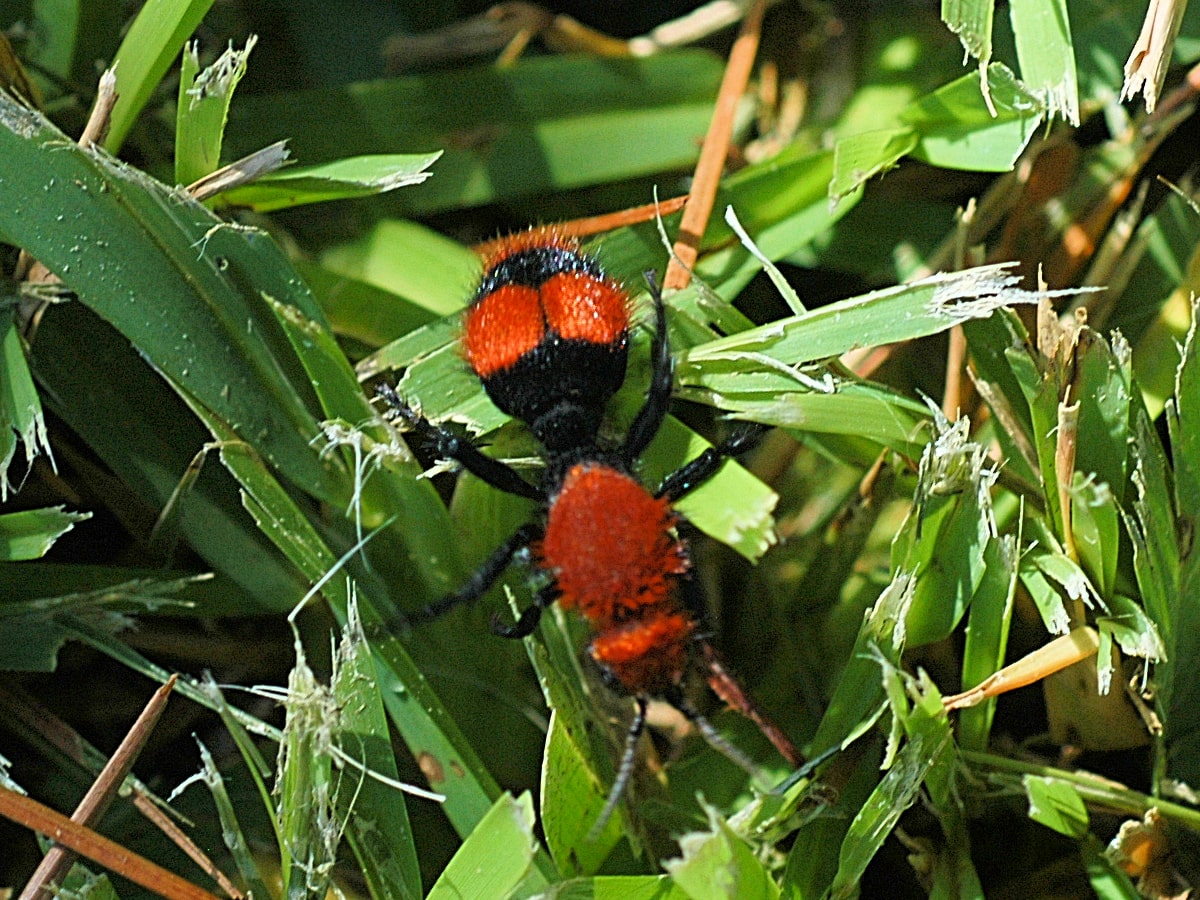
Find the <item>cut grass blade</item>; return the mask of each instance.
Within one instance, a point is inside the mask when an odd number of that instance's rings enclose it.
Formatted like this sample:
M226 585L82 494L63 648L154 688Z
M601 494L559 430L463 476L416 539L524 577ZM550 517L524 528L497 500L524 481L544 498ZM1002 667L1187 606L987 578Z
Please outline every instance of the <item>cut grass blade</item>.
M246 71L247 59L257 40L252 34L241 51L230 46L203 73L199 69L199 45L194 41L183 50L176 115L175 164L176 184L189 185L216 170L220 164L221 150L229 108L233 93Z
M320 202L369 196L424 182L432 173L424 171L441 156L441 151L427 154L394 154L350 157L318 165L290 168L262 176L251 184L228 191L221 195L231 205L248 207L260 213Z
M26 466L30 465L39 455L46 454L53 463L41 402L33 383L16 323L7 310L0 307L0 501L6 500L13 487L9 477L9 470L19 445L24 447Z
M517 798L505 793L500 797L459 849L427 896L427 900L488 900L495 897L511 896L529 873L537 845L533 833L534 822L533 801L528 793Z
M0 562L38 559L45 555L58 539L73 528L76 523L87 520L92 514L68 512L61 506L0 514Z

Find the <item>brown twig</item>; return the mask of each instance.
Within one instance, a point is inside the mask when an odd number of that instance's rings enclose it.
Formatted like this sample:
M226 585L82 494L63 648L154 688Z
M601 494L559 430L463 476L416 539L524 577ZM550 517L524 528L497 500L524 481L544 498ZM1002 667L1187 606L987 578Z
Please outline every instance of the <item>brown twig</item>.
M682 208L687 200L687 194L653 204L647 204L613 212L555 223L551 227L554 233L568 237L583 238L651 220L657 215L670 215ZM487 257L504 243L508 238L498 238L474 245L473 250L482 257Z
M0 679L0 715L13 721L24 734L37 735L72 762L87 771L95 771L100 767L94 761L100 754L66 723L28 694L16 683L8 679ZM231 897L239 900L244 895L220 869L167 816L154 797L133 775L124 780L131 791L133 805L183 851Z
M157 690L120 745L73 813L71 820L80 825L90 825L99 821L107 811L149 737L163 710L178 677L174 676ZM67 874L78 855L66 846L56 845L47 852L20 896L20 900L52 900L57 883Z
M219 900L221 899L107 838L75 822L54 810L13 790L0 786L0 815L36 831L145 888L169 900Z
M948 420L954 421L958 419L963 405L964 375L966 365L967 349L965 334L960 324L950 330L945 371L945 383L943 395L942 410Z
M688 194L653 203L628 208L614 212L571 220L555 226L557 230L574 237L585 237L652 220L658 215L665 216L673 214L684 207L688 200Z
M752 6L743 22L738 36L731 50L714 111L694 173L692 189L682 217L673 255L664 277L663 286L665 290L681 289L687 285L699 251L699 246L711 214L731 142L737 105L745 91L757 52L766 1L760 0Z
M838 361L858 377L864 379L870 378L873 373L889 359L895 346L894 344L880 346L857 348L847 351Z
M132 800L133 804L144 817L150 821L174 843L233 900L242 900L246 896L229 878L162 809L157 806L151 796L141 791L135 790Z
M78 141L79 146L86 148L102 143L107 135L111 124L111 114L117 100L115 68L104 70L99 80L97 96L85 127Z

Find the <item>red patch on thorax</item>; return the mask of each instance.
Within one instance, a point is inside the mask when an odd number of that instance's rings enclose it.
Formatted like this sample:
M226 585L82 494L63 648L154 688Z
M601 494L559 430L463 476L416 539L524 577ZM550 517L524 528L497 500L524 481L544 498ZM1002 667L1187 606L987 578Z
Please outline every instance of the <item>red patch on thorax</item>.
M507 260L523 252L547 251L544 270L538 271L540 287L504 281L473 303L464 316L463 351L472 370L485 379L510 367L541 344L551 330L563 338L610 346L624 339L630 324L630 305L627 293L616 281L569 268L569 259L583 257L599 272L599 267L580 248L578 242L547 229L536 229L497 240L485 259L485 277Z
M538 289L510 284L498 288L470 308L466 315L462 345L469 365L480 378L486 378L513 365L523 356L541 343L545 334L544 317Z
M623 290L611 281L597 279L582 272L564 272L549 279L541 288L541 298L546 320L550 327L564 338L580 340L606 345L614 343L625 334L629 326L628 298Z

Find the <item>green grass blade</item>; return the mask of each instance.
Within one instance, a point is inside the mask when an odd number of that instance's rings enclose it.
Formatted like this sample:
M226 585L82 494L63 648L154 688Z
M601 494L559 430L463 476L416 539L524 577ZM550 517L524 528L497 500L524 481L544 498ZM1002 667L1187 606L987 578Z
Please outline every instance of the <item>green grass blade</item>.
M380 625L381 616L394 613L394 605L365 590L359 595L371 605L363 610L367 633L377 658L381 683L386 685L382 698L391 718L415 756L428 760L442 773L454 772L456 777L434 780L431 786L446 795L445 812L462 835L470 833L500 793L497 786L399 640ZM245 501L254 518L313 584L321 581L338 560L314 527L259 460L235 442L222 448L223 459L246 489ZM350 600L345 578L336 576L323 582L322 592L338 616L344 619ZM438 529L441 540L449 540L448 529ZM426 558L425 565L446 557Z
M125 613L131 609L140 612L167 604L183 605L176 596L189 586L194 577L168 579L149 577L118 583L106 583L98 589L92 582L78 592L56 596L36 593L36 587L24 586L25 591L36 595L25 599L10 599L0 605L0 635L0 670L52 672L56 669L58 652L72 632L71 617L77 615L94 621L98 631L117 632L128 626L130 620ZM12 572L34 574L24 564L10 567Z
M1176 514L1171 489L1171 473L1161 444L1148 415L1143 409L1135 412L1132 433L1132 483L1135 493L1132 499L1132 509L1125 514L1125 525L1133 543L1133 565L1144 608L1168 642L1172 644L1176 625L1174 604L1180 569L1179 549L1176 541L1168 539L1173 533ZM1159 669L1159 676L1169 683L1167 671L1172 665L1169 658Z
M427 324L435 318L434 314L405 298L319 264L298 260L297 268L316 296L335 333L351 342L357 342L366 347L378 347Z
M264 234L227 225L187 198L106 157L77 147L45 120L5 97L0 99L0 153L9 161L8 174L0 185L0 231L59 275L82 301L119 329L180 388L221 416L307 491L331 500L339 494L336 476L308 444L319 430L295 377L297 362L282 340L273 316L261 304L261 291L298 306L313 318L321 314L281 252Z
M828 708L812 741L810 756L814 756L863 733L879 715L883 698L879 660L872 653L883 652L888 660L898 666L906 636L902 625L911 607L915 582L911 575L897 571L866 616L855 640L854 649L836 685Z
M289 676L285 699L286 718L279 749L278 772L275 789L278 800L277 814L283 895L291 900L324 897L332 881L332 870L341 833L333 811L337 795L337 779L333 770L331 722L337 719L337 710L330 691L316 680L296 639L297 660Z
M266 212L319 202L368 196L423 183L431 174L425 170L442 155L440 151L435 153L356 156L318 165L290 168L265 175L248 185L225 192L222 196L229 203L250 208L258 212Z
M1019 374L1010 354L1020 354L1022 366L1028 362L1018 349L1028 342L1029 336L1016 312L1011 310L999 310L992 316L965 323L963 327L978 381L983 383L985 399L996 417L1004 426L995 430L1008 466L1014 467L1021 477L1033 483L1040 481L1033 439L1033 417Z
M42 406L21 344L20 334L15 322L8 311L0 307L0 500L6 500L12 487L8 474L18 446L24 446L26 465L31 464L38 455L51 453Z
M1017 583L1017 543L1010 534L988 543L984 555L985 571L969 610L962 666L962 688L967 691L1004 666ZM968 750L986 750L997 701L992 697L975 706L960 710L958 724L958 738L960 746Z
M1172 646L1168 646L1168 654L1180 666L1186 661L1200 658L1200 609L1193 599L1200 595L1200 555L1189 524L1200 506L1200 337L1197 316L1200 304L1192 300L1192 318L1176 379L1175 395L1166 412L1174 464L1175 507L1181 519L1176 527L1179 534L1179 584L1170 601ZM1168 774L1173 778L1200 782L1200 681L1176 668L1168 701L1165 739L1169 759ZM1147 539L1162 540L1164 535L1154 534Z
M104 147L113 155L118 152L131 128L170 66L212 5L212 0L148 0L134 19L112 64L116 70L118 99L112 113L110 129Z
M95 874L89 871L87 867L77 862L63 881L61 887L63 891L85 895L96 900L121 900L121 896L117 891L107 874Z
M62 276L84 302L109 319L173 382L182 397L222 440L246 440L291 482L345 510L357 486L350 467L311 444L320 432L314 409L354 425L374 416L341 353L332 345L319 308L279 248L261 232L224 225L206 210L141 175L74 146L33 114L0 100L0 139L24 165L22 178L5 178L0 193L11 200L1 228ZM389 531L389 547L412 538L424 544L391 555L390 573L426 588L432 598L442 591L455 557L444 529ZM431 486L406 478L372 479L367 497L385 506L365 511L380 518L400 508L433 522L446 515ZM42 215L21 215L16 193L35 186L64 191L62 207L41 206ZM305 323L306 335L297 335L289 322Z
M585 629L577 618L556 607L544 618L539 640L528 639L524 644L537 675L547 705L552 712L545 744L541 776L541 820L549 850L563 876L596 873L624 836L635 856L640 854L644 837L638 817L615 814L599 835L591 835L608 795L623 748L623 731L612 726L614 716L632 716L631 703L607 695L582 661L579 650ZM635 797L644 798L647 785L639 783L629 788Z
M465 307L482 270L481 261L472 251L419 223L385 218L378 222L360 238L328 248L321 256L321 264L331 272L358 279L407 299L418 307L440 316L453 314ZM389 363L391 368L407 365L411 357ZM409 336L408 330L392 337Z
M534 815L532 798L526 793L515 799L508 793L500 797L459 849L427 896L427 900L489 900L496 897L511 896L530 871L537 844L533 835Z
M1198 316L1200 312L1200 303L1193 299L1191 325L1187 334L1176 376L1174 403L1168 415L1172 448L1175 460L1175 498L1177 507L1182 513L1200 509L1200 338ZM1189 568L1198 565L1195 556L1188 559Z
M783 881L785 890L793 897L826 897L838 870L839 852L851 823L870 796L880 778L878 770L879 754L875 751L869 758L859 763L848 782L826 815L819 816L801 826L789 855Z
M992 34L994 11L994 0L942 0L941 9L941 19L951 31L958 36L966 53L979 61L985 69L992 55Z
M850 136L841 140L835 145L834 158L835 174L829 186L830 198L840 198L848 195L876 175L886 172L917 147L919 140L917 133L911 127L866 132Z
M683 889L693 900L716 900L723 897L735 896L749 900L776 900L780 895L779 887L749 844L714 813L710 813L714 820L711 833L686 835L681 842L682 858L666 862L665 866L676 885Z
M798 431L808 435L842 435L876 443L875 453L881 447L889 447L907 456L919 456L927 438L929 426L929 408L882 386L866 383L841 383L830 393L812 390L812 380L804 381L797 373L780 366L764 367L762 358L734 353L721 360L708 359L702 366L687 362L676 369L680 397L709 405L734 417Z
M1029 91L1041 99L1049 116L1061 115L1069 124L1077 127L1080 121L1078 84L1067 0L1014 0L1010 5L1010 13L1022 79Z
M609 783L600 781L591 761L593 750L580 745L579 735L587 735L586 724L576 715L575 724L585 726L581 729L567 725L557 707L553 707L542 770L541 823L547 846L560 871L566 877L595 874L621 837L620 816L614 816L603 831L593 839L591 833L607 798Z
M1088 831L1088 813L1080 796L1073 786L1053 778L1025 774L1023 781L1029 805L1028 812L1031 819L1069 837L1079 838Z
M912 603L905 621L908 646L919 646L946 638L960 621L984 577L986 549L997 529L989 496L997 474L986 462L986 449L967 439L965 418L951 426L943 420L941 432L922 455L912 510L892 545L892 570L913 572L917 579Z
M346 826L346 835L354 851L374 900L403 900L422 897L421 877L405 800L401 791L370 776L373 772L395 781L398 773L374 661L356 616L351 618L343 632L332 693L339 712L339 741L343 754L358 765L343 765L338 797L338 817Z
M38 559L45 555L58 539L73 528L76 523L90 518L92 514L69 512L61 506L0 514L0 562Z
M229 108L233 93L246 71L248 57L257 39L252 34L241 51L230 46L203 72L199 72L199 50L197 42L190 43L183 51L176 113L175 180L178 185L189 185L220 167L221 150Z
M934 805L951 802L950 791L955 763L954 743L940 697L930 682L916 683L908 692L919 691L916 704L909 711L901 681L909 677L894 669L883 674L889 682L894 714L900 720L907 738L882 779L851 823L840 849L838 869L831 891L832 897L849 897L854 895L863 872L892 832L904 811L915 802L919 789L926 787Z
M235 481L214 458L204 464L191 489L175 494L196 454L212 438L174 391L125 338L80 303L51 306L42 319L31 359L54 410L123 482L140 503L157 512L175 497L178 536L200 555L205 565L227 577L221 590L207 593L197 601L197 610L206 616L289 610L307 589L293 568L244 514ZM161 560L152 555L146 562L171 562L169 554ZM77 353L80 344L89 347L89 353Z
M203 743L198 741L201 760L201 773L203 782L210 791L220 824L223 838L241 879L256 897L275 898L278 893L268 888L250 850L238 817L236 806L229 795L225 781L210 752ZM228 728L231 718L222 716ZM242 731L241 726L235 723L235 730ZM243 742L235 737L241 747ZM268 812L274 813L269 807Z
M1111 858L1104 844L1091 835L1086 835L1081 844L1081 854L1091 886L1099 900L1140 900L1142 895L1135 886L1132 880L1115 860Z
M39 38L30 42L22 55L27 61L67 82L86 84L93 81L96 75L96 60L112 59L123 26L130 12L118 4L96 3L85 0L60 0L53 3L26 4L23 17L27 32Z
M993 63L987 68L988 88L995 111L989 108L981 90L979 72L972 73L941 88L916 102L903 116L904 122L917 130L922 139L912 155L932 165L974 171L1009 171L1020 154L1037 133L1044 116L1044 105L1001 63Z
M507 69L489 66L369 82L311 91L243 97L233 109L227 141L237 156L286 137L295 155L307 164L332 161L350 155L385 153L426 153L435 148L447 148L435 178L413 190L394 196L390 208L421 213L501 201L519 195L573 188L691 166L697 155L696 135L704 135L721 72L721 60L706 52L689 50L662 53L643 59L602 59L581 55L528 58ZM620 134L622 152L612 153L611 137Z
M875 346L939 333L971 319L985 317L1003 305L1036 302L1037 295L1015 287L1016 278L1002 265L981 267L950 274L939 274L908 285L888 288L834 303L800 316L793 316L689 349L682 354L682 364L700 364L734 353L758 353L790 366L832 358L854 348Z
M669 876L609 876L576 879L562 882L555 886L554 897L558 900L691 900L691 895L675 885Z

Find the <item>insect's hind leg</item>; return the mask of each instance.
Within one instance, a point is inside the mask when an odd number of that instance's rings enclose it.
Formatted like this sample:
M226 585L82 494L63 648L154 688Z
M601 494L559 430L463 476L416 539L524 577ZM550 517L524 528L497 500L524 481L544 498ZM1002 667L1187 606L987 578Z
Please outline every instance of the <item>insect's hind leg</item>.
M431 621L440 617L458 606L476 602L492 587L517 554L542 536L542 526L538 523L527 523L519 528L499 547L493 552L460 589L442 599L408 616L409 622Z
M673 363L670 352L663 296L651 271L646 276L654 306L655 332L651 347L652 376L646 399L631 425L620 450L626 465L631 465L643 452L660 429L669 409L673 385Z
M631 778L636 758L637 745L645 728L648 708L648 698L638 694L635 698L636 706L635 715L627 733L624 750L610 791L600 815L590 830L588 840L595 840L604 829L615 810Z

